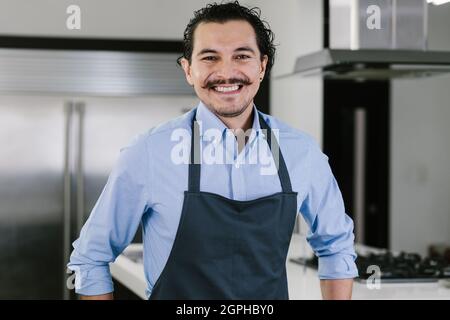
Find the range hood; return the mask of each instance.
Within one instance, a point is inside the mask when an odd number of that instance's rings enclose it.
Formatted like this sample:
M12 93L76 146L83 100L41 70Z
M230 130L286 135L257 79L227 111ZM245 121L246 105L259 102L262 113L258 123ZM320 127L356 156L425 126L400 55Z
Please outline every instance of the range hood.
M294 73L300 73L306 75L316 75L320 74L327 79L341 79L346 80L350 79L361 80L384 80L394 78L406 78L427 77L446 73L450 73L450 52L436 51L392 50L363 49L357 50L331 49L325 49L318 52L299 57L296 61Z
M427 51L428 21L428 5L426 0L328 0L329 16L324 18L329 22L329 33L328 47L320 51L298 57L296 61L293 73L304 75L319 75L327 79L384 80L395 78L413 78L434 76L450 72L450 51Z

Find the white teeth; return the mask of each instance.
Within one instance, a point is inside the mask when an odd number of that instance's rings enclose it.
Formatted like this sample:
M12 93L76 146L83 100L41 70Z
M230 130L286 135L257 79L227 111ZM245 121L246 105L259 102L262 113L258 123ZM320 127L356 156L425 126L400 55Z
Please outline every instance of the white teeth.
M224 87L218 86L214 88L217 91L222 92L226 92L235 91L239 89L239 87L237 84L236 86L226 87Z

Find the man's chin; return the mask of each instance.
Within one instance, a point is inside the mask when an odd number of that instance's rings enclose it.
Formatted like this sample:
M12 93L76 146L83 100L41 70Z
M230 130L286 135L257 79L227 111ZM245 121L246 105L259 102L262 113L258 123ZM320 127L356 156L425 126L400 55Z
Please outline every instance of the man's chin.
M225 117L229 118L236 117L240 115L245 111L247 107L241 107L239 108L221 108L215 111L216 114L222 117Z
M212 108L213 109L215 114L219 116L224 117L230 118L239 116L240 115L245 112L250 105L250 103L246 103L238 106L234 105L228 106L223 106L217 107L213 105Z

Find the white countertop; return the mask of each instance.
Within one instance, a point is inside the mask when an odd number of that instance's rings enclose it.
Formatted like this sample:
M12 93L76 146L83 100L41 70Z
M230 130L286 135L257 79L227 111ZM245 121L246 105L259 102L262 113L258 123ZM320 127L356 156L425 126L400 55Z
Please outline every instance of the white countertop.
M446 299L450 300L450 289L443 286L440 282L426 283L381 283L380 289L370 289L363 283L355 281L353 288L353 299ZM317 271L289 261L289 257L308 256L311 254L311 250L304 239L294 233L288 255L287 270L290 300L300 300L321 299L320 285L320 281L317 276ZM110 265L112 276L140 297L146 299L145 293L146 283L143 265L139 263L136 263L122 254ZM124 253L142 251L142 244L132 244L125 249Z

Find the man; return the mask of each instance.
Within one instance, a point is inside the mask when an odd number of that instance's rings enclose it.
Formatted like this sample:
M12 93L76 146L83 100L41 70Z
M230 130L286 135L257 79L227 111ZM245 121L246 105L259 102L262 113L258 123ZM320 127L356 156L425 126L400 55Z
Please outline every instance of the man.
M88 299L112 299L113 286L108 266L132 240L140 222L143 228L144 264L148 286L147 295L149 299L288 299L285 263L296 216L300 211L311 229L307 240L318 257L322 294L325 299L351 299L352 280L357 274L353 244L353 222L345 213L341 194L328 164L328 160L311 137L257 110L253 100L263 79L268 73L274 61L273 32L260 20L258 11L234 3L212 4L196 12L184 33L184 54L179 60L188 81L201 101L197 107L180 117L150 130L121 151L120 157L100 197L74 246L69 268L77 271L77 293Z

